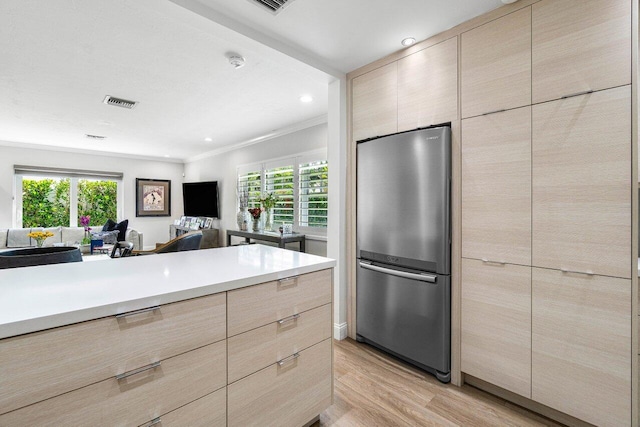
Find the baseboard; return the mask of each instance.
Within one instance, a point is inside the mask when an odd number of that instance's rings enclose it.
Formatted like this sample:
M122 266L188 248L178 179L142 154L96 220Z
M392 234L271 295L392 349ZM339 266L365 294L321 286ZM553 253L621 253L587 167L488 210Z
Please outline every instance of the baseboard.
M340 324L334 323L334 339L338 340L342 340L346 339L347 335L347 323L345 322Z

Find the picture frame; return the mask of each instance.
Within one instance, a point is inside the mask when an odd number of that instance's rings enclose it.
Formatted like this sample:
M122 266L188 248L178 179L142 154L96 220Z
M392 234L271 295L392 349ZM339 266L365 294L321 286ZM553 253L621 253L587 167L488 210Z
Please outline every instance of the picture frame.
M191 231L192 230L199 230L200 226L198 221L193 221L195 222L191 222L189 227Z
M167 180L140 178L136 178L136 217L152 217L171 216L171 180Z
M211 228L213 220L212 218L206 218L205 225L204 223L204 228L208 229Z
M179 225L183 227L185 226L186 220L186 216L182 216L180 220L179 221Z

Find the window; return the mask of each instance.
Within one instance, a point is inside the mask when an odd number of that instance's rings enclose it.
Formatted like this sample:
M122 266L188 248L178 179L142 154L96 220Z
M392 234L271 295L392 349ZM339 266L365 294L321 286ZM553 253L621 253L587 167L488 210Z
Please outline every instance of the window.
M248 207L260 207L259 197L264 193L274 193L278 198L274 211L274 227L282 223L292 223L295 231L324 233L327 226L328 200L328 166L325 153L315 152L292 158L238 167L238 200L241 205L244 200L248 200Z
M95 227L103 225L109 219L116 220L123 215L118 215L122 197L121 174L115 173L65 170L20 166L15 166L16 186L16 227L40 227L77 226L81 215L90 215L91 219L90 225Z

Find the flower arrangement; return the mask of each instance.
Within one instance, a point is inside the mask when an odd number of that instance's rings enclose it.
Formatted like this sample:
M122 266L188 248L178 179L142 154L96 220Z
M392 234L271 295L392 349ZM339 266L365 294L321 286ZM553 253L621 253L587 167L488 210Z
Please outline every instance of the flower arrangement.
M271 192L263 195L264 196L260 198L261 205L262 204L266 210L268 210L274 208L278 200L278 196Z
M258 208L249 208L248 211L251 215L254 220L255 220L259 219L263 210L264 209Z
M84 215L80 217L80 225L84 227L85 234L83 240L82 239L82 244L90 244L91 242L91 238L89 233L91 229L89 226L90 222L90 215Z
M28 233L28 237L32 238L32 239L36 240L37 247L42 247L45 240L50 237L53 237L54 235L52 232L48 231L34 231L36 232L32 232Z

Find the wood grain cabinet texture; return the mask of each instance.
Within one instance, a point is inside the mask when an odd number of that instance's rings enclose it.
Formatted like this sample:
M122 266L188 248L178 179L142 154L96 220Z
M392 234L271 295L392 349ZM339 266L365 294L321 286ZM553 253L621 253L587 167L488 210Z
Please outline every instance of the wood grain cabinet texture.
M397 61L398 75L398 131L400 132L442 123L454 121L458 118L458 63L457 58L458 38L454 37L401 59Z
M464 372L520 395L531 398L531 267L515 265L502 265L463 258L462 263L462 278L464 285L462 291L462 358L461 365Z
M226 415L226 396L227 392L226 388L222 388L175 410L148 421L141 427L149 427L153 426L162 427L225 427L227 418Z
M356 141L372 137L396 133L398 129L397 112L398 104L397 63L393 62L352 80L352 130L353 140Z
M1 340L0 345L0 413L7 412L114 376L226 338L226 299L224 293L210 296L161 306L156 309L119 317L110 317Z
M462 120L462 256L467 258L484 259L522 265L530 265L531 261L531 107L524 107L509 111Z
M534 266L558 269L574 270L616 277L630 278L632 273L630 258L631 250L631 92L630 85L581 96L540 104L533 107L533 176L532 257Z
M461 102L462 118L472 117L494 111L519 107L531 104L531 8L527 7L473 29L462 34L461 45Z
M567 273L555 270L532 268L532 396L534 400L593 424L601 426L631 425L631 280L627 279Z
M556 99L572 94L592 90L600 90L630 84L631 80L631 0L543 0L532 5L532 95L534 103Z

